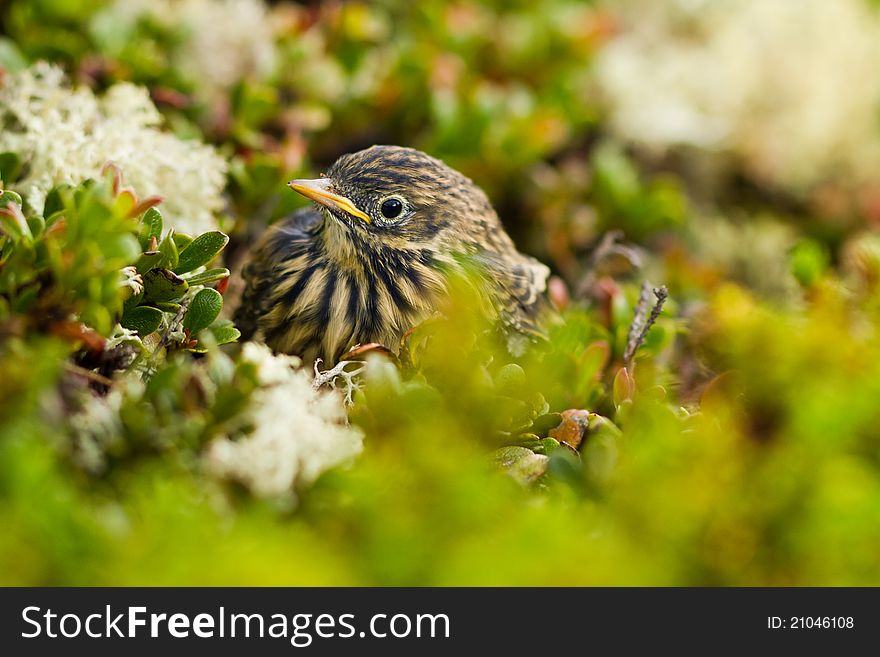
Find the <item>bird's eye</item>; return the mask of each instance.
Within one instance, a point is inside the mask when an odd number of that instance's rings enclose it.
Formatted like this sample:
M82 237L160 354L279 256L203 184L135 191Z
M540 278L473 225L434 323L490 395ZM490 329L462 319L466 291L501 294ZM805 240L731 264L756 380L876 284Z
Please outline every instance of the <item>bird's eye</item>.
M382 216L388 219L393 219L398 217L402 212L404 207L402 201L398 198L392 197L383 201L380 208Z

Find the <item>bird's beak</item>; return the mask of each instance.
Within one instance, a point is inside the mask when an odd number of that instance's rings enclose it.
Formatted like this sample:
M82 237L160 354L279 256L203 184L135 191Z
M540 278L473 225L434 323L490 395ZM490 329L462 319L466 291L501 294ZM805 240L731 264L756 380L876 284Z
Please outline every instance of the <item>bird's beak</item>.
M299 179L290 181L288 185L291 189L316 202L329 208L341 210L368 223L372 223L369 215L358 209L350 199L330 191L333 181L329 178L310 179Z

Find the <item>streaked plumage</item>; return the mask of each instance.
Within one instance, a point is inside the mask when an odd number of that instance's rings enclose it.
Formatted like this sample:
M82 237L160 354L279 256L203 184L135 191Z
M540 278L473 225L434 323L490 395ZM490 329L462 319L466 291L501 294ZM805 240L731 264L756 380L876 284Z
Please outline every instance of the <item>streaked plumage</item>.
M510 330L528 332L542 303L549 269L517 251L484 193L473 182L440 161L414 149L391 146L376 146L340 157L318 181L293 181L290 186L320 203L314 208L304 209L269 229L257 244L243 272L246 286L235 321L245 338L262 339L276 351L299 355L308 363L319 356L331 364L354 345L376 341L396 351L404 332L438 312L448 292L449 273L460 270L463 259L475 262L482 273L496 316ZM400 209L400 215L389 219L382 215Z

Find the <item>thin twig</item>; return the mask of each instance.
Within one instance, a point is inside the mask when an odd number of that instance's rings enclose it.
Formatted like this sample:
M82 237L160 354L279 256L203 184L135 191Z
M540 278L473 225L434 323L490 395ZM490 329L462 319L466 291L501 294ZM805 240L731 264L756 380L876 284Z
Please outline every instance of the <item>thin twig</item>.
M650 285L646 280L642 285L638 301L635 308L634 316L629 328L627 339L627 345L624 357L625 364L629 362L639 345L639 337L643 328L647 321L650 298Z
M602 263L614 256L619 256L627 260L633 269L641 269L643 262L643 258L637 247L625 244L621 242L624 236L623 230L610 230L604 234L589 256L587 267L587 272L576 286L574 294L576 298L586 298L597 279L602 268Z
M84 377L94 382L108 387L112 386L112 380L102 375L65 360L65 368L70 372Z
M648 332L658 318L668 297L668 291L666 287L652 288L648 282L644 282L642 286L639 299L635 310L634 317L629 329L626 349L624 355L624 364L628 365L632 360L637 350L644 342ZM650 295L652 291L656 300L648 316L648 309L650 302Z
M161 353L163 348L167 351L171 343L170 338L176 327L179 327L188 308L192 300L189 290L180 303L180 308L162 333L160 337L159 343L143 364L142 377L144 381L148 380L158 370L158 362L161 357Z
M192 300L191 296L187 296L180 300L180 307L176 314L163 333L160 339L160 346L167 347L170 343L169 339L177 326L182 323L185 314Z

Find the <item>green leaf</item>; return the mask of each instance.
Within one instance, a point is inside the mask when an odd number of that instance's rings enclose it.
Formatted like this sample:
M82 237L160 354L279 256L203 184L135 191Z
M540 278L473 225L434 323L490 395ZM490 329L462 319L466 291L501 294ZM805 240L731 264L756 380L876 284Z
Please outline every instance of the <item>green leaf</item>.
M149 251L141 254L135 264L136 269L139 274L144 274L159 265L163 258L163 254L159 251Z
M560 445L559 441L549 437L543 439L527 441L523 442L521 446L525 447L538 454L551 455Z
M229 277L230 271L225 268L215 268L187 277L183 277L189 282L190 286L205 285Z
M174 270L177 266L179 261L179 252L173 237L173 228L160 244L159 249L163 256L162 261L162 266L170 270Z
M14 182L17 180L21 172L22 164L17 154L12 152L4 152L0 154L0 180L7 184Z
M585 467L577 452L563 444L561 448L552 451L548 465L548 476L557 481L562 482L577 490L596 490L595 482L590 481L585 475Z
M63 210L65 206L64 199L65 194L74 187L68 184L59 184L51 189L48 193L44 202L43 215L47 220L54 214Z
M176 315L180 310L181 304L172 302L162 301L158 301L154 303L156 307L167 313L171 313Z
M211 288L206 288L199 291L193 299L183 319L183 326L191 331L192 335L211 325L217 318L222 308L223 302L222 294Z
M44 218L38 215L34 215L27 218L27 223L30 230L32 234L36 237L40 236L43 232L45 228L46 224Z
M517 461L531 456L533 452L527 448L520 446L509 446L496 449L490 456L490 462L494 465L498 467L504 468L508 467Z
M171 268L177 273L186 273L206 264L212 260L225 246L229 242L229 237L220 231L213 231L200 235L182 250L177 265Z
M613 399L615 406L620 406L624 401L631 400L635 393L635 382L627 367L621 367L617 372L614 378L612 388Z
M801 285L809 287L819 280L829 266L830 256L825 246L813 239L802 239L792 250L789 256L789 265L792 273Z
M123 313L126 313L130 310L138 306L141 302L144 295L142 291L138 294L133 295L127 299L123 303Z
M556 427L562 422L563 418L560 413L546 413L539 416L534 419L530 428L531 432L539 436L544 436L547 432Z
M604 485L608 483L615 469L618 459L618 448L614 433L610 432L600 432L590 436L583 450L582 455L588 480L597 485Z
M495 398L495 402L497 409L497 420L502 423L497 427L502 430L507 430L515 434L525 432L531 427L534 416L535 415L530 405L519 399L503 396L499 396Z
M140 336L145 336L157 330L161 324L163 314L161 310L148 306L138 306L126 312L123 316L120 322L122 326L130 330L137 331Z
M8 190L0 190L0 207L5 208L11 202L21 207L23 203L22 197L14 191Z
M13 307L16 313L27 313L36 300L40 292L40 288L37 286L33 286L21 293L15 301Z
M210 330L213 335L215 340L218 345L225 344L237 341L241 334L239 330L229 321L219 322L210 327Z
M499 449L492 453L490 458L493 465L504 472L523 485L528 485L542 476L546 472L549 459L546 455L539 455L524 447L512 446Z
M0 37L0 67L12 73L16 73L24 69L28 66L28 62L24 55L13 40L7 37Z
M169 301L182 297L189 287L188 283L169 270L162 268L156 268L146 272L143 276L145 289L144 298L148 301Z
M141 230L139 236L141 247L145 250L149 248L149 243L151 238L155 237L157 241L161 238L161 234L163 229L163 219L159 210L154 207L150 207L143 215Z
M193 238L191 236L181 233L175 233L173 238L177 246L179 251L183 251L189 244L193 242Z
M522 367L515 363L511 363L501 368L495 378L495 385L500 394L515 395L526 383L526 375Z

